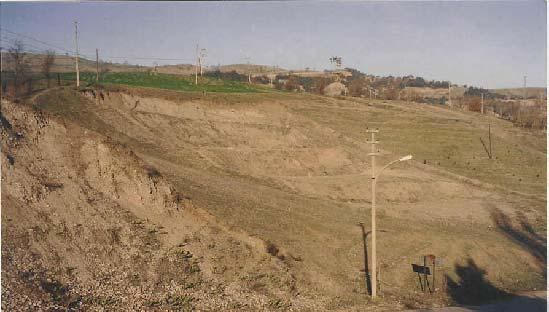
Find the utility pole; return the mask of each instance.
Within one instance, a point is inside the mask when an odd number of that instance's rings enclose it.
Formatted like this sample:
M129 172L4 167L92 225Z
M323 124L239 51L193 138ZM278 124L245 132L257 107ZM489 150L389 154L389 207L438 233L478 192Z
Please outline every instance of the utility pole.
M100 82L99 81L99 61L98 54L98 50L96 47L96 83Z
M451 96L451 83L449 83L448 90L448 98L449 106L452 107Z
M197 43L196 48L196 57L197 57L195 69L195 85L199 84L198 83L198 74L199 58L199 46Z
M250 61L250 57L245 57L246 62L247 60L248 70L248 83L251 84L251 74Z
M489 147L490 157L488 158L492 159L492 149L491 134L491 127L489 123Z
M523 78L523 100L526 100L526 82L527 78L526 74Z
M481 93L481 114L484 114L484 93Z
M372 257L371 283L372 287L372 298L377 298L377 272L376 239L376 199L375 190L376 182L375 161L375 157L378 155L376 151L376 146L379 142L375 140L375 134L380 131L376 129L370 129L366 131L371 134L370 141L367 142L371 145L371 153L367 154L371 157L371 174L372 172L371 183L372 196L371 203L371 217L372 245L371 249L372 253L371 257Z
M203 59L205 58L206 54L206 49L203 48L202 50L201 48L198 59L199 64L200 76L204 75L203 74Z
M78 30L77 21L74 21L75 29L75 48L76 52L75 63L76 71L77 85L77 89L80 85L79 72L79 60L78 41Z

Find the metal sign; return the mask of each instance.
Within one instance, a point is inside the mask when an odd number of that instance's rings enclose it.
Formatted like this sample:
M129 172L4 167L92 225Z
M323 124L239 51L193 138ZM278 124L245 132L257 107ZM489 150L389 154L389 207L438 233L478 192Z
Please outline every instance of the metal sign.
M442 262L438 259L437 259L435 255L430 254L420 257L420 263L423 263L423 265L417 264L412 264L412 268L413 272L418 274L418 278L421 290L424 291L428 290L432 293L435 289L435 281L436 265ZM428 276L432 275L431 281L430 283Z
M427 266L423 266L415 264L412 264L413 273L414 272L420 274L427 275L431 275L430 268Z

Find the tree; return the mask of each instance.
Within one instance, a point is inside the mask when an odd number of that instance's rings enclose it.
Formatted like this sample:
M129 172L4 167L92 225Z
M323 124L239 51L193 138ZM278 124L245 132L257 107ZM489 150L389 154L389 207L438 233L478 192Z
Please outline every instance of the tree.
M477 96L468 96L470 97L466 97L466 101L465 101L467 106L470 111L479 112L481 112L481 98Z
M8 49L8 54L13 64L13 68L14 74L13 78L14 92L14 97L17 98L17 93L20 82L22 82L27 75L29 68L29 64L27 58L27 53L24 52L24 44L20 40L16 40L13 45L13 46Z
M55 61L55 51L51 50L47 50L41 65L42 74L43 73L47 80L47 85L48 89L50 87L51 69Z
M396 100L398 97L398 92L396 88L391 87L386 89L385 88L384 93L383 91L385 99L390 100Z
M286 82L285 85L285 89L289 91L293 91L301 89L298 87L300 86L296 77L294 76L290 76Z
M351 96L358 97L364 94L364 90L366 86L366 83L364 79L355 79L351 81L349 85L349 95Z
M325 78L319 77L315 77L313 82L313 86L312 89L313 89L315 93L322 94L323 94L324 90L324 89L328 84L328 83Z

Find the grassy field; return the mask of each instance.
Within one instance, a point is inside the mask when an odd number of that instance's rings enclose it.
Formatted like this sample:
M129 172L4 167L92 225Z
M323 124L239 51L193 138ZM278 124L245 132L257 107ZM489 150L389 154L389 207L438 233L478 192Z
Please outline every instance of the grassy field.
M199 84L195 85L194 76L187 76L164 74L151 75L143 72L111 72L100 75L100 83L105 84L121 84L133 86L175 90L182 91L196 91L232 93L265 92L272 91L272 89L255 85L250 85L245 82L214 79L203 77L199 77ZM84 72L80 74L80 79L89 85L95 83L96 74L92 72ZM62 73L61 78L65 80L76 80L76 73Z
M507 121L470 112L455 112L441 107L412 103L407 104L396 101L365 101L358 99L352 99L364 105L369 105L370 109L365 109L358 106L341 110L341 106L349 106L349 102L341 100L330 108L309 107L295 108L298 112L305 114L319 123L331 127L347 136L360 140L366 139L362 130L366 126L380 129L379 138L382 142L382 147L398 155L413 154L418 162L443 169L463 176L505 188L506 190L545 197L546 179L546 151L545 134L540 131L530 131L517 128ZM492 149L493 158L489 159L480 138L488 145L488 128L490 124L491 129Z

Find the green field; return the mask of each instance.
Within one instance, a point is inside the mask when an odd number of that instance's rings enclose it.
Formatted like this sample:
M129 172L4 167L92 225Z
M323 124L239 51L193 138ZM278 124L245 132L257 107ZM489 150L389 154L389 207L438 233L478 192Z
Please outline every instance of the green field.
M199 77L199 84L195 85L195 81L193 76L187 76L164 74L151 75L148 73L141 73L137 72L129 73L114 72L112 73L105 73L100 76L100 83L109 84L121 84L142 87L148 87L184 91L196 91L233 93L266 92L273 91L269 88L255 85L250 85L246 82L225 80L215 79L203 77ZM82 72L79 79L88 84L95 84L96 74L91 72ZM66 80L76 80L76 73L61 73L61 79Z

